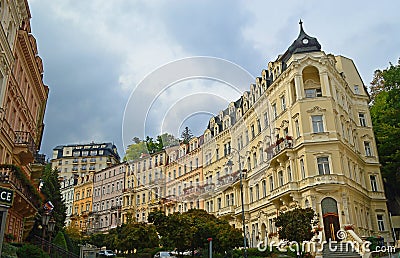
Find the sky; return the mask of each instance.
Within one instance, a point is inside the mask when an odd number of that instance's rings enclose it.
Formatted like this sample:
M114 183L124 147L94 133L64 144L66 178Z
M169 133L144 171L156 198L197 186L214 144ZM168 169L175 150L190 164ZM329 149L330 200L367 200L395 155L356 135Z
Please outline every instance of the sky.
M194 135L201 135L206 128L209 118L228 106L229 102L238 99L243 91L247 90L268 63L284 52L298 36L300 18L307 34L317 38L324 52L348 57L353 59L366 86L368 86L376 69L385 69L390 63L396 63L400 56L400 34L399 1L319 1L315 0L301 1L188 1L84 0L28 0L30 8L32 33L37 41L39 54L44 62L44 81L50 90L45 117L45 127L41 151L51 159L52 149L58 145L95 142L115 142L122 157L133 137L155 136L167 132L179 137L183 128L188 125Z

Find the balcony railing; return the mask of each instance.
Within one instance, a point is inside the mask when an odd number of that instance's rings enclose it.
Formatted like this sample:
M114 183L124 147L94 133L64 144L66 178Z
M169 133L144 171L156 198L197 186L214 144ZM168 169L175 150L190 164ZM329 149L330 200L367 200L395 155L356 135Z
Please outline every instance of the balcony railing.
M35 153L34 156L34 161L36 164L40 164L45 165L46 163L46 155L44 154Z
M284 150L287 149L291 149L295 145L294 140L291 136L287 136L286 138L281 138L275 143L269 146L266 151L267 153L267 158L268 160L272 158L280 153Z
M234 172L236 173L227 174L218 178L217 181L216 187L219 187L234 183L240 179L240 176L238 172Z
M0 166L0 182L6 184L12 185L12 188L18 190L24 197L28 201L37 208L40 206L40 198L39 194L36 189L22 171L17 166L13 165L8 165L4 164Z
M34 140L30 133L31 132L21 131L15 131L15 138L14 143L17 145L22 145L27 147L29 151L33 154L36 153L36 146L34 142Z

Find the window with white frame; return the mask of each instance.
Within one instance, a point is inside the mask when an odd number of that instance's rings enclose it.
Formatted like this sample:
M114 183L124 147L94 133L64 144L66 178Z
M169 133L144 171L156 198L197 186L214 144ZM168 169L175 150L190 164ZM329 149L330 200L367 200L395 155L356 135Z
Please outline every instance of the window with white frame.
M375 175L370 175L370 178L371 188L373 192L377 192L378 190L377 183L377 179Z
M264 126L267 127L269 126L268 112L265 112L264 115Z
M383 215L381 214L377 214L377 218L378 230L380 231L384 231L385 229Z
M360 126L365 127L367 126L365 114L363 113L359 113L359 118Z
M311 117L312 119L312 124L313 132L316 133L324 132L323 121L323 116L321 115L315 115Z
M300 137L300 127L299 122L296 118L295 123L296 137L296 138Z
M279 171L278 174L279 186L283 186L284 182L283 171Z
M329 159L328 157L318 157L317 160L318 169L319 175L330 174Z
M273 116L274 119L276 119L278 115L277 116L277 111L276 104L275 102L272 106Z
M367 141L364 142L365 154L367 156L372 156L372 154L371 143Z
M269 177L270 191L274 190L274 185L273 178L274 177L270 176Z
M305 176L305 171L304 160L302 159L300 159L300 163L301 173L302 179L305 179L306 175Z
M285 95L281 96L280 101L281 99L281 107L282 111L286 110L286 105L285 96L283 96Z

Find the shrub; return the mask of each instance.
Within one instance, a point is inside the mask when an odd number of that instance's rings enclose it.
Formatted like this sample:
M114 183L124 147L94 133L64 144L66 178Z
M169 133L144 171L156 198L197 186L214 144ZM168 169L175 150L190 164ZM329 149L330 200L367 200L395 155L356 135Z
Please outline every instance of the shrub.
M1 258L18 258L17 254L17 250L18 248L10 244L4 242L3 241L2 250Z
M54 244L67 251L68 251L68 249L67 245L66 240L63 233L60 231L59 231L53 241L53 245Z
M30 244L25 244L17 250L17 254L19 258L33 258L31 257L40 258L50 258L48 254L44 252L38 247L34 245Z

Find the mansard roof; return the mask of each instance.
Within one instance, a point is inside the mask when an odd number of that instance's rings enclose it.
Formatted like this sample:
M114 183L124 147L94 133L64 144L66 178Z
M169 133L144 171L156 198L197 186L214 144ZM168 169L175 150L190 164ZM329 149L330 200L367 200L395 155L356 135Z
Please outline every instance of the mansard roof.
M317 39L306 34L302 25L303 23L300 19L299 25L300 23L300 32L297 38L287 50L279 59L284 63L284 66L286 66L286 63L290 58L293 54L300 53L319 51L321 50L321 46Z

